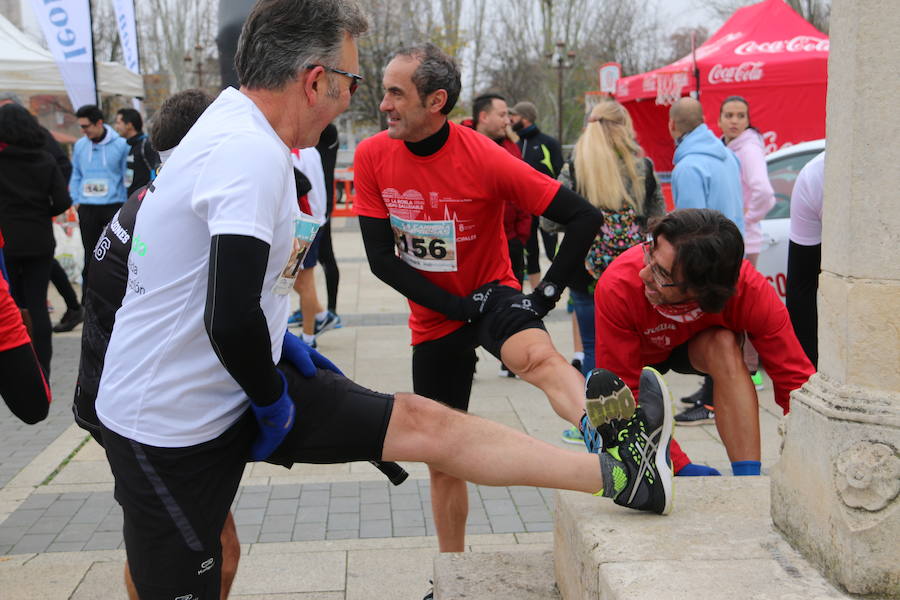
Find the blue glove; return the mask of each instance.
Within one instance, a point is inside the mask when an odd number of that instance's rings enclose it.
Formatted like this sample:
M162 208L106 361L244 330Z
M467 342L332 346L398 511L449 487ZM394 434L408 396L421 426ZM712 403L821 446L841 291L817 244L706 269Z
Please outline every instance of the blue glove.
M313 378L316 374L317 368L331 371L343 375L342 371L329 360L289 331L286 331L283 339L282 358L291 363L305 378Z
M294 424L295 408L292 400L288 392L287 382L283 373L279 370L279 375L283 383L283 392L277 401L270 405L260 407L251 401L251 407L259 427L259 432L251 447L251 461L262 461L269 457L282 442Z

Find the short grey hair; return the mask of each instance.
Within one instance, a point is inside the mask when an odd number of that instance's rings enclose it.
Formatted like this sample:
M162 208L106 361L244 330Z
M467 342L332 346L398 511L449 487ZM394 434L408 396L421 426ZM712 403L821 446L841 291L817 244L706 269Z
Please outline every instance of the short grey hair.
M235 68L240 84L250 89L278 90L297 77L298 72L309 64L320 63L330 66L339 59L344 33L356 38L368 29L368 21L354 0L259 0L252 9L243 27L235 56Z
M420 62L413 75L412 80L423 104L428 95L440 89L444 89L447 93L447 101L441 111L446 116L455 106L461 90L461 75L456 61L433 44L427 43L420 46L413 46L401 49L394 53L391 59L401 56L410 57Z

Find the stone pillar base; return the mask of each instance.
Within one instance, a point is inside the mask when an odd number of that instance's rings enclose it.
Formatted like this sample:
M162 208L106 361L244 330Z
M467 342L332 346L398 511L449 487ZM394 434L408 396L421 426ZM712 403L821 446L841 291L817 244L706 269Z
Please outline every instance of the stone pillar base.
M792 396L792 412L785 418L782 457L772 471L771 512L773 521L792 545L823 570L825 575L851 593L900 598L900 430L900 399L889 392L880 392L877 396L870 391L837 383L818 372Z

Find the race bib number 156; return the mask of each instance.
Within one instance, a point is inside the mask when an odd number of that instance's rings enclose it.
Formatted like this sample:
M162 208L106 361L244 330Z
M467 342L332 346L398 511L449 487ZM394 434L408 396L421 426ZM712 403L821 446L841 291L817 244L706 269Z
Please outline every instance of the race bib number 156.
M450 220L440 221L417 221L404 219L391 215L390 220L399 255L404 262L419 270L434 272L457 272L457 263L456 240L454 221Z

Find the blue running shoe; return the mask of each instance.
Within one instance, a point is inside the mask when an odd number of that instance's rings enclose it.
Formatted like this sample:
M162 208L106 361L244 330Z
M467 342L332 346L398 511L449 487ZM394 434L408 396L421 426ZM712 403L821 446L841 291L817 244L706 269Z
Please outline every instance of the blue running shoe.
M301 326L303 322L303 317L301 309L297 309L297 310L290 314L287 322L288 326Z
M330 329L342 328L342 325L340 317L331 311L327 311L326 316L322 320L316 318L314 330L314 335L318 335Z
M569 444L580 445L584 442L583 436L580 429L577 427L573 426L566 430L562 432L562 441ZM581 424L584 425L584 422Z

